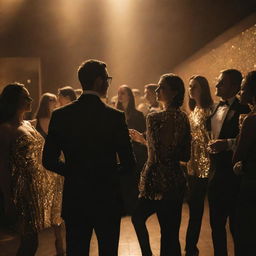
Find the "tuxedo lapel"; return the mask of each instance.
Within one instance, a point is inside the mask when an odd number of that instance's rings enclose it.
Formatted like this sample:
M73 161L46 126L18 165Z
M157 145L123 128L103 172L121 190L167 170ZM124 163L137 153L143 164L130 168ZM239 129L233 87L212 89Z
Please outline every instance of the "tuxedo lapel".
M232 138L236 137L239 131L238 124L239 120L239 116L241 113L241 106L238 99L236 97L234 101L231 105L228 111L225 119L221 128L219 138Z
M225 127L232 119L239 109L239 101L236 97L234 101L231 105L227 113L221 129L220 131L220 135L222 131Z
M212 109L212 114L210 115L209 116L206 120L206 128L208 132L211 132L212 129L211 124L211 119L215 114L219 106L219 103L214 103Z

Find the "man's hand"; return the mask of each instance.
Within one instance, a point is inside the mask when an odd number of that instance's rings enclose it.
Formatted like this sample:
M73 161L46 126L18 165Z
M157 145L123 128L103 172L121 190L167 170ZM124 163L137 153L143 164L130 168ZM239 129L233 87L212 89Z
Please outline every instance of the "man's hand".
M208 144L208 149L209 153L215 154L226 150L228 149L228 141L225 139L219 139L215 140L211 140Z
M138 132L138 131L133 129L129 129L129 133L132 140L139 143L146 145L147 142L146 141L142 133Z

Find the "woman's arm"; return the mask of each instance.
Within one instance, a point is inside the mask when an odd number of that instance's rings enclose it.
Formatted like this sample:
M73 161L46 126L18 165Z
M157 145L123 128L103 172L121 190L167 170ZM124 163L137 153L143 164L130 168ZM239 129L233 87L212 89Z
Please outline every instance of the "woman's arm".
M188 162L190 160L191 150L191 133L190 124L188 119L187 116L186 116L184 120L185 122L184 129L184 133L182 142L181 147L180 161L184 162Z
M134 129L129 129L129 133L132 140L139 143L146 145L147 145L147 142L144 136L144 133L140 133L140 132Z

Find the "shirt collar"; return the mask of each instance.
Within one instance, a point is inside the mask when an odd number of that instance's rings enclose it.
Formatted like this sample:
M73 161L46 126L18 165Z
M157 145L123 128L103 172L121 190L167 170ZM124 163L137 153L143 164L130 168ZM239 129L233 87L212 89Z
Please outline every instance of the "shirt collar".
M84 90L83 93L85 95L94 95L99 97L100 99L100 95L95 91L91 90Z
M221 99L221 101L226 101L227 102L229 106L231 106L235 100L236 97L231 97L233 98L230 98L226 100Z

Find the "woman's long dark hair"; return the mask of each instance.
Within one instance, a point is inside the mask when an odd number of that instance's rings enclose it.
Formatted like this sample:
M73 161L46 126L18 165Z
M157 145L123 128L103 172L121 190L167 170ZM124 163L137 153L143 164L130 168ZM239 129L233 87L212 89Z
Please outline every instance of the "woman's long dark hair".
M123 85L118 88L124 88L126 91L128 95L129 99L129 100L126 112L125 112L127 116L126 117L128 120L130 116L133 112L135 112L136 111L135 100L133 93L130 87L126 85ZM116 106L116 108L120 110L125 111L121 102L117 101Z
M24 85L16 82L15 83L9 84L5 86L0 96L0 124L8 121L12 119L16 114L18 110L20 102L20 98L23 90L25 87Z
M43 118L49 118L51 117L51 113L49 105L51 101L55 100L56 102L57 100L57 96L56 98L55 94L48 93L44 93L41 97L38 109L36 115L36 119Z
M202 76L197 75L193 75L189 80L189 81L194 80L196 80L198 83L201 89L201 93L199 99L199 104L201 108L209 108L213 103L213 98L212 100L209 84L206 78ZM189 96L189 103L188 101L189 108L192 112L195 108L196 106L196 101Z

